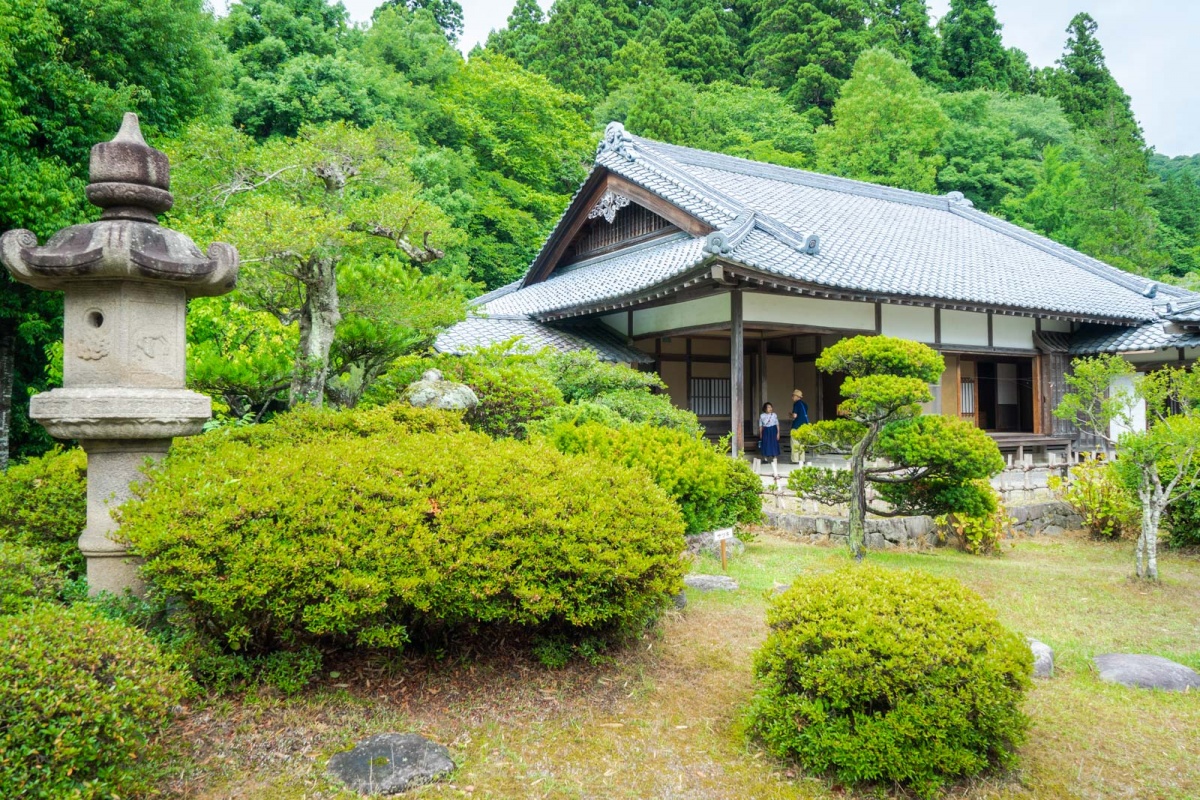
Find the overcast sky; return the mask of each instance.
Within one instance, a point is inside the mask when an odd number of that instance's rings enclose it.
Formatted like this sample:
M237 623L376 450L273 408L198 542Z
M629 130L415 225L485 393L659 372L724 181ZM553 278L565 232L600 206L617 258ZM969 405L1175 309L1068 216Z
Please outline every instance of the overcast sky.
M1025 50L1034 66L1050 66L1061 54L1066 37L1065 28L1075 13L1087 10L1099 23L1099 36L1111 71L1132 99L1134 111L1145 129L1148 142L1160 152L1170 156L1200 153L1200 46L1200 0L994 0L1006 44ZM465 32L461 45L464 52L485 39L491 29L503 26L516 0L459 0L464 8ZM379 0L343 0L354 20L366 21ZM945 14L950 0L928 0L932 16ZM553 0L539 0L546 9ZM216 0L219 9L226 3Z

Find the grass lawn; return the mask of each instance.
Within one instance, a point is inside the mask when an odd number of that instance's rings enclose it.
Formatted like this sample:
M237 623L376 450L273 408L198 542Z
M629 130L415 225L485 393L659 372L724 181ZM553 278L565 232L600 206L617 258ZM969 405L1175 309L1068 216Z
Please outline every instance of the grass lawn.
M324 778L325 759L363 737L383 731L417 731L449 746L460 767L452 781L404 795L425 798L737 798L741 800L888 796L852 793L821 779L800 776L744 740L740 715L752 692L751 655L765 635L764 611L771 588L803 572L829 570L846 562L845 552L762 535L728 570L743 587L736 593L702 595L690 590L688 610L670 614L658 630L607 664L549 670L501 643L477 652L334 664L316 689L289 700L260 696L191 707L165 745L168 774L162 785L168 796L194 798L351 798ZM1036 683L1026 702L1033 725L1017 771L955 786L947 798L1200 798L1200 693L1174 695L1102 685L1090 669L1090 656L1113 651L1156 653L1200 669L1200 558L1165 554L1161 558L1162 586L1147 588L1130 581L1132 546L1064 538L1023 540L999 557L973 557L943 549L930 553L872 553L874 563L957 577L979 592L1013 629L1046 642L1056 650L1056 678ZM720 565L705 560L694 571L720 572Z

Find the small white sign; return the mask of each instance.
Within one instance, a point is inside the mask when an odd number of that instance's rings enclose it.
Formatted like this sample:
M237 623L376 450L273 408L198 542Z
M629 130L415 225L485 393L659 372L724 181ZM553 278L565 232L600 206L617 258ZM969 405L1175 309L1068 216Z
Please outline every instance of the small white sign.
M713 540L717 542L734 539L734 528L729 528L717 530L713 532Z

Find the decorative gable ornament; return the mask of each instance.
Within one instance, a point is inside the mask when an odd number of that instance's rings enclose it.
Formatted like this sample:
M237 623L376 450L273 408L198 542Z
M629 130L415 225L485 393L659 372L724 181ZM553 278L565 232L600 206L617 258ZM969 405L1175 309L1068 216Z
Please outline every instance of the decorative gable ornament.
M606 153L611 152L628 159L635 162L638 158L632 148L633 138L626 130L622 123L614 121L606 127L604 136L597 149L597 159Z
M631 202L629 198L611 191L607 191L589 212L586 219L590 220L602 217L607 223L612 224L617 214L620 210L629 206Z

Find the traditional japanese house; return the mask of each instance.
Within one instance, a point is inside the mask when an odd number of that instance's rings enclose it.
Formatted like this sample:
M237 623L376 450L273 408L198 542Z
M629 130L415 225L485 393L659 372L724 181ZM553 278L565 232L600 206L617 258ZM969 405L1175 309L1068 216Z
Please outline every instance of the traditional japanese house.
M738 447L755 446L757 409L766 400L786 412L793 386L804 391L815 419L835 415L841 378L818 373L813 362L824 348L843 336L883 334L924 342L943 353L947 367L928 411L967 417L1008 448L1064 445L1074 434L1073 428L1051 415L1065 388L1063 378L1073 355L1117 351L1145 368L1167 361L1192 361L1200 351L1200 296L1135 276L973 208L961 194L928 195L665 144L632 135L613 122L598 149L594 167L523 279L479 298L472 317L441 335L436 347L446 353L520 337L528 347L592 348L607 359L644 365L662 376L675 403L696 412L714 436L733 431Z

